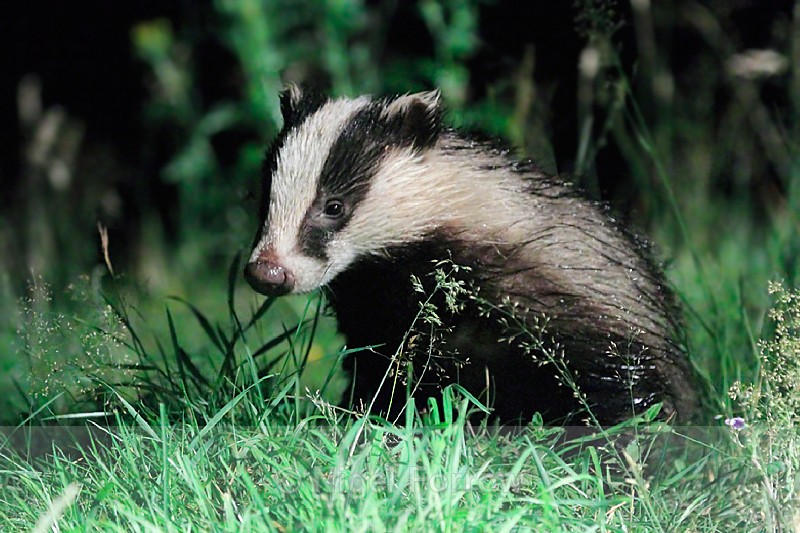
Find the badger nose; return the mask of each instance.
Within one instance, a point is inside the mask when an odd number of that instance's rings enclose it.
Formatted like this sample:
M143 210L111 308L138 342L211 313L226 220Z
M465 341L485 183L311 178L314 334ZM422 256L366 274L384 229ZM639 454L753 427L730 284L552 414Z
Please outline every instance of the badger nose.
M274 262L258 260L245 265L244 275L249 284L258 292L270 296L278 296L290 293L294 289L295 281L293 274L282 266Z

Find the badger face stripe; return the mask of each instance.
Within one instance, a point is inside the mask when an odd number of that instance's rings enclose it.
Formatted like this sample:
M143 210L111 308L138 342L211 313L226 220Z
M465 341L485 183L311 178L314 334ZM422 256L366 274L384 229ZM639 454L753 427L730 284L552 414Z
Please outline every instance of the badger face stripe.
M408 101L409 97L401 97L395 100L385 99L371 102L353 115L343 129L338 139L332 146L322 171L319 184L319 193L333 197L351 195L357 201L362 200L371 181L381 162L392 148L412 147L416 149L428 148L435 143L441 128L440 108L420 99Z
M304 292L325 284L349 266L359 255L380 253L383 248L399 239L385 221L365 232L361 206L369 195L378 176L389 168L407 174L409 169L387 164L390 159L416 160L423 150L434 146L442 129L438 92L409 95L375 101L368 97L306 102L307 96L296 88L281 96L286 125L274 145L265 170L265 186L271 179L270 192L265 201L269 210L250 259L255 262L260 256L268 257L292 273L296 282L294 292Z
M301 127L305 120L321 108L329 99L320 93L303 93L301 98L294 92L297 88L293 90L287 89L280 94L280 107L284 122L283 126L266 153L262 165L262 193L259 208L259 220L263 223L267 216L267 211L269 206L272 180L273 175L277 168L277 158L290 132L294 131ZM260 240L260 231L255 240Z
M324 283L325 274L328 269L326 264L301 251L301 241L300 234L303 222L314 202L325 162L331 149L352 116L369 103L369 98L363 97L352 100L337 100L327 101L302 119L300 123L286 124L275 149L269 174L271 180L267 214L250 258L251 263L266 253L288 271L296 274L295 292L306 292Z
M344 228L366 195L371 181L388 147L388 138L376 130L387 130L387 121L380 116L383 106L381 102L372 102L354 114L344 127L339 137L331 147L321 172L316 196L305 217L298 238L301 251L312 257L327 261L329 257L326 248L337 232ZM342 205L342 212L334 217L326 215L325 209L330 201L339 201Z
M371 102L353 115L343 129L337 141L333 144L323 167L315 199L305 217L299 237L300 248L304 253L322 260L328 260L327 245L347 224L366 196L373 179L381 164L393 148L410 147L421 149L431 146L438 136L440 128L440 109L431 102L404 97L393 100L380 100ZM331 200L342 201L344 212L333 220L324 214L324 207Z

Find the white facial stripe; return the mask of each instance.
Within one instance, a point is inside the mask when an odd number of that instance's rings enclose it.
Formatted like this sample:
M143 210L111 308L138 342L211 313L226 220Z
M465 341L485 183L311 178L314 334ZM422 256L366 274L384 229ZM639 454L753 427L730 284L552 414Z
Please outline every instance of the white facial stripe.
M329 253L335 249L352 250L358 255L380 252L384 248L395 244L415 242L443 215L439 201L430 199L431 181L437 178L436 173L425 163L423 158L410 149L400 149L387 157L374 177L367 195L356 210L348 224L329 246ZM341 247L338 241L347 242Z
M328 250L331 259L339 258L339 254L352 253L359 255L380 253L386 247L419 241L431 232L445 226L455 229L462 228L471 232L470 236L484 243L499 226L495 221L506 214L495 207L507 203L510 195L505 192L503 174L476 176L473 170L435 151L419 153L409 148L393 151L382 163L372 182L368 193L348 224L329 245ZM493 187L485 182L497 180ZM476 186L482 180L484 187ZM492 217L488 222L484 217Z
M262 239L254 248L250 260L255 261L268 246L272 247L278 261L295 275L296 281L295 292L304 292L316 288L324 277L326 269L324 262L303 255L299 252L297 242L301 224L316 195L320 176L329 153L344 127L357 111L369 103L369 97L361 97L353 100L340 99L328 102L303 122L300 127L287 136L279 152L271 189L269 212Z

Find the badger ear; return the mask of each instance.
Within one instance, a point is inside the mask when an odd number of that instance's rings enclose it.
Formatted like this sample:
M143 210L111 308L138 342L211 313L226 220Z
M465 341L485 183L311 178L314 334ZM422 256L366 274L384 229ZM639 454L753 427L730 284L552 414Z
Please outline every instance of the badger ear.
M279 94L280 110L284 120L284 123L291 123L294 116L303 98L304 92L302 87L294 83L290 82L285 85L283 90Z
M289 128L297 126L307 117L314 113L328 101L328 97L324 93L317 90L312 86L304 84L299 85L289 82L279 94L280 109L284 120L284 128Z
M400 96L388 104L383 113L385 118L397 127L400 142L422 148L429 147L436 142L442 127L442 111L440 90L422 92Z

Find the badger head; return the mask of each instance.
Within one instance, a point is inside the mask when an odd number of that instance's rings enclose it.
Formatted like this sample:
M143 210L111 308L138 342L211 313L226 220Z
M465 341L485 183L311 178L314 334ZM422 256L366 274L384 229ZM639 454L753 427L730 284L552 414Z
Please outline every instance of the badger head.
M384 253L389 247L423 238L435 225L439 206L424 183L430 173L429 155L441 132L441 111L439 91L406 95L388 99L330 99L290 85L280 96L284 125L265 160L261 223L245 273L248 282L259 292L271 295L306 292L326 284L361 258Z

